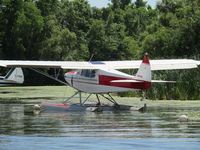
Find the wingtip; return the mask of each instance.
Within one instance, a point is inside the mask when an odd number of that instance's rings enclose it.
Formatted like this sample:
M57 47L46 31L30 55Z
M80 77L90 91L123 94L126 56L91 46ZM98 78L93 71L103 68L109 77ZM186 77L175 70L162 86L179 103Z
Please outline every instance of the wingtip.
M0 66L2 67L6 67L8 66L2 63L0 63Z

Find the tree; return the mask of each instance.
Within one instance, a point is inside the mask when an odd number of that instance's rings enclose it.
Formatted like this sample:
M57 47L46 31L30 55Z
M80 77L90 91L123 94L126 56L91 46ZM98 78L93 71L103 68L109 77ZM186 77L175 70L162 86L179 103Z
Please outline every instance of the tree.
M24 50L21 48L19 44L18 44L20 39L18 37L15 33L15 28L19 13L21 10L23 6L23 1L21 0L12 0L8 1L5 1L3 4L4 6L2 10L2 24L1 31L3 31L2 36L2 48L3 54L5 59L18 59L24 56L23 52ZM15 54L17 53L18 55ZM11 43L13 44L10 44Z
M120 0L111 0L113 10L120 8Z
M43 28L44 22L39 10L33 2L24 2L22 10L19 13L19 15L16 22L15 33L19 36L18 43L20 47L20 48L24 49L25 53L25 58L32 59L38 59L39 57L39 48L41 41L41 35Z
M64 28L68 28L70 32L74 32L75 33L77 38L77 42L76 49L79 50L77 53L82 53L82 56L76 57L78 59L87 59L89 58L88 54L88 50L87 33L89 31L91 23L91 16L92 18L91 8L87 1L85 0L78 0L70 1L66 0L62 5L63 13L64 13L61 20L60 20Z
M112 8L113 10L121 8L121 9L125 9L125 7L129 5L130 3L131 5L131 0L111 0L112 6Z
M122 9L126 9L124 8L129 5L130 3L131 5L131 0L120 0L122 8Z
M34 59L38 58L38 48L40 40L38 35L40 34L43 27L43 19L41 15L34 2L28 1L24 2L23 0L11 0L4 3L4 7L2 13L4 19L2 22L2 28L4 32L2 36L2 49L6 59L26 59L24 58Z
M137 8L133 8L130 6L131 7L127 7L125 11L125 17L124 17L126 28L127 31L129 36L133 36L134 38L139 39L140 35L144 32L146 31L146 27L149 25L151 25L153 21L154 21L156 16L156 12L155 10L147 9L144 7Z
M90 59L93 55L94 57L91 59L94 60L102 60L104 56L102 56L103 54L105 42L105 40L106 34L105 36L104 22L100 20L93 20L93 22L90 29L88 33L88 46L90 55Z
M147 2L143 0L136 0L135 2L136 8L143 7L145 7Z
M38 0L37 2L36 0L37 7L40 9L42 17L43 16L54 15L58 13L60 2L59 0Z
M178 30L173 30L166 28L163 27L161 28L153 34L146 36L146 37L143 42L143 50L148 52L152 58L156 58L163 57L167 58L168 57L176 57L176 48L177 50L180 44L180 38L181 38Z
M3 24L4 19L3 16L3 11L2 13L3 9L3 6L4 8L3 3L4 2L0 1L0 59L3 59L2 44L3 36L3 27L4 29Z
M43 47L41 53L41 59L52 60L74 60L74 52L76 51L76 47L77 39L76 35L74 32L70 32L69 29L65 28L64 29L60 26L58 21L56 20L55 16L50 16L46 17L46 22L47 26L46 27L46 31L48 31L48 35L50 36L47 36L46 40L43 41L42 46Z
M69 0L65 1L64 2L62 5L63 13L64 13L61 21L65 27L66 26L71 31L76 32L78 35L79 31L87 32L90 26L90 17L92 16L91 13L90 6L86 0L80 0L68 1Z

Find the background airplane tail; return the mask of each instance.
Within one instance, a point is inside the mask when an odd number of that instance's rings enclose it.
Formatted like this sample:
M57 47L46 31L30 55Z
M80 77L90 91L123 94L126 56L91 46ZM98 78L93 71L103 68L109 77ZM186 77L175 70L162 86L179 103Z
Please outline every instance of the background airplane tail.
M14 81L15 82L21 84L24 82L24 76L23 72L21 68L17 67L18 68L13 68L9 71L5 77L6 80Z
M138 70L136 74L136 76L138 79L139 80L150 82L151 82L151 69L149 59L147 52L144 56L144 57L139 69Z

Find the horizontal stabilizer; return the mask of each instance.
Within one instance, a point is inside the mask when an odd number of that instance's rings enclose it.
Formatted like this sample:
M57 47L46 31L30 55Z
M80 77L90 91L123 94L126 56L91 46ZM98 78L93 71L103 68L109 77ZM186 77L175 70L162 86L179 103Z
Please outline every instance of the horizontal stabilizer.
M152 83L176 83L176 81L170 81L158 80L151 80Z
M144 81L132 80L113 80L110 82L115 83L137 83L142 82Z
M136 83L143 82L145 81L131 80L114 80L110 82L115 83ZM157 80L151 80L152 83L176 83L176 81L171 81Z

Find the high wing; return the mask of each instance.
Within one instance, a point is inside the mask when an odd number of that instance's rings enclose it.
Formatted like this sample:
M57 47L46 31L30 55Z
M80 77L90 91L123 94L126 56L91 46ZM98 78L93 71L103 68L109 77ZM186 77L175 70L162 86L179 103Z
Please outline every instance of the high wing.
M186 69L197 68L199 64L200 66L200 61L198 61L190 59L167 59L165 60L150 60L151 70L165 70L182 69ZM104 63L108 66L112 66L113 69L136 69L140 67L141 61L108 61Z
M8 60L0 60L0 66L3 67L14 67L33 68L53 68L72 69L102 69L106 68L115 69L138 69L141 63L141 60L131 61L92 61L88 62L80 61L30 61L12 60L14 61ZM151 68L151 70L165 70L182 69L186 69L197 68L199 64L200 66L200 61L198 61L190 59L168 59L164 60L150 60Z

